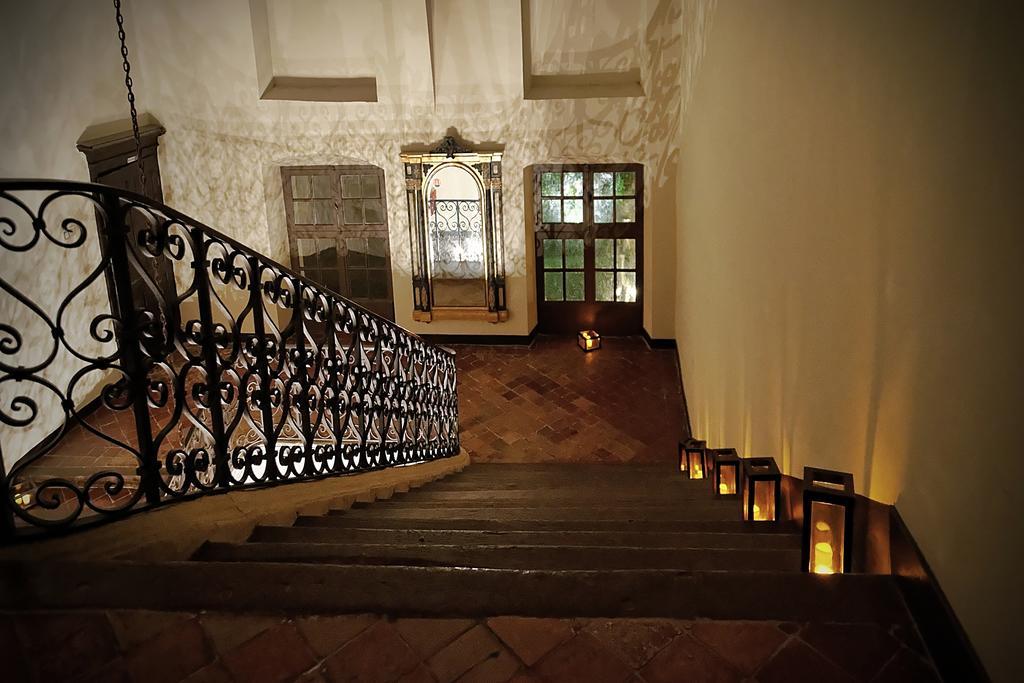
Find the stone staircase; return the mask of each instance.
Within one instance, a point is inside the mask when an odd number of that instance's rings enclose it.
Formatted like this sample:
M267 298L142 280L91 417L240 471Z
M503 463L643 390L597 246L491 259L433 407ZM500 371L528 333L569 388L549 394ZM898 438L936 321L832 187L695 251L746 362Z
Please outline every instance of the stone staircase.
M715 500L710 481L689 481L667 466L510 465L478 464L441 481L385 500L329 509L325 514L300 516L290 525L260 525L246 542L206 542L191 559L208 570L267 573L287 562L291 596L302 601L303 580L319 583L321 604L340 611L370 609L398 614L466 615L511 614L546 616L669 616L683 618L827 620L894 622L906 617L891 577L858 575L819 577L800 573L800 530L792 525L758 525L742 521L738 500Z
M0 562L0 616L27 634L43 633L52 640L26 639L24 660L40 670L36 680L73 679L85 670L134 671L135 680L418 680L448 683L535 681L648 681L704 680L773 682L794 680L939 681L892 576L872 575L817 576L799 572L799 530L792 525L755 526L740 520L739 502L715 500L710 481L688 481L668 466L474 465L458 472L464 461L441 471L442 463L366 475L380 479L356 492L344 477L306 485L212 497L94 530L68 541L104 534L154 535L145 552L82 554L56 541L43 559ZM253 518L258 510L264 521L237 534L210 534L235 506L240 517ZM153 555L170 533L196 538L181 555ZM304 495L311 499L300 514L272 514L273 504ZM54 634L89 633L91 639L52 641ZM410 479L399 483L382 481L401 474Z
M375 503L356 503L351 509L330 511L327 515L299 517L293 526L260 526L246 543L206 543L196 559L223 561L306 562L358 565L458 567L531 570L740 570L791 571L799 566L799 531L788 527L759 532L739 519L739 503L713 499L708 481L691 481L667 474L664 467L609 467L521 465L478 465L427 488Z
M209 498L131 519L76 536L27 547L28 555L11 554L0 566L0 606L12 609L131 609L334 614L368 612L393 616L482 617L501 615L548 617L664 617L682 619L813 621L890 625L910 622L901 594L892 576L855 574L823 577L799 572L799 530L791 524L765 525L741 521L739 500L715 500L710 481L689 481L668 465L585 465L573 464L476 464L420 476L422 486L376 484L362 493L351 493L348 478ZM239 533L225 531L255 517L264 521ZM296 516L294 498L303 496L309 500ZM403 476L402 467L379 476ZM443 462L420 467L449 467Z

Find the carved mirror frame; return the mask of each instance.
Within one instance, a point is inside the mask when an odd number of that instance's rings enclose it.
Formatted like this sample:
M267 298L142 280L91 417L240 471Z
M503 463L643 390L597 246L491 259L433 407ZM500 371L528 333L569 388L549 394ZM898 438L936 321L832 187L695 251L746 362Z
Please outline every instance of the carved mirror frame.
M422 322L437 320L479 320L497 323L507 320L503 223L502 212L501 152L473 151L459 145L453 137L447 136L440 145L428 152L420 153L409 152L401 154L405 174L407 206L409 216L414 310L412 319ZM457 165L469 172L477 182L481 190L481 209L484 261L484 277L486 292L480 306L435 306L432 283L429 223L424 196L428 194L427 185L433 173L447 165Z

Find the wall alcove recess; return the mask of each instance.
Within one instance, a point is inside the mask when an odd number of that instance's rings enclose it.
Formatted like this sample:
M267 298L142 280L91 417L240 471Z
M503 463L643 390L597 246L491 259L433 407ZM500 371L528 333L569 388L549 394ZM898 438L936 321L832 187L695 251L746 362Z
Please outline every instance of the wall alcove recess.
M439 320L473 320L497 323L507 320L502 209L501 152L472 151L448 135L440 144L426 152L406 152L401 155L404 168L411 243L414 320L424 322Z

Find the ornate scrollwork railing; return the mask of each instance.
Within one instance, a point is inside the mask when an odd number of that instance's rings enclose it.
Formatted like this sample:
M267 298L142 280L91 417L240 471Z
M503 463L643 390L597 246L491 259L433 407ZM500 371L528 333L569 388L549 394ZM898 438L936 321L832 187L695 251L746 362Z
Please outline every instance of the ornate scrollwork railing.
M2 536L8 538L108 521L139 510L210 493L360 472L455 455L459 450L455 356L196 221L138 195L98 185L48 180L0 181L0 465Z
M431 200L428 204L428 230L432 243L432 273L434 277L479 278L485 277L484 260L483 219L480 200Z

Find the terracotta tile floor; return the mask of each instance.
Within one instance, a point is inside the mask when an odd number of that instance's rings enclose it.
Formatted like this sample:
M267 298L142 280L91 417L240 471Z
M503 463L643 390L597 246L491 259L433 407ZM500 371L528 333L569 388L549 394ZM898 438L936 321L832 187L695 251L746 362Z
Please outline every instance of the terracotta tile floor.
M17 482L29 482L35 485L52 478L68 480L77 487L84 487L89 478L98 473L116 473L123 477L124 485L114 493L109 492L104 485L113 481L110 477L99 478L86 492L91 504L101 510L116 510L127 506L139 487L138 460L128 448L136 449L138 441L133 413L130 409L114 411L102 406L82 418L87 425L109 438L103 438L77 422L70 426L66 434L50 451L27 466L14 477ZM42 518L62 519L70 511L77 508L74 494L65 487L55 486L47 491L47 497L59 499L62 503L58 508L48 511L36 506L31 513ZM177 426L169 432L164 441L165 448L180 448L187 442L188 424L182 419ZM159 431L171 418L173 404L162 408L152 410L152 423L154 432ZM82 513L87 516L94 512L87 508Z
M97 471L106 470L117 471L134 481L138 462L134 455L123 446L102 438L77 423L69 426L68 431L58 444L48 453L28 466L25 473L36 478L51 477L65 478L79 484ZM134 417L131 410L114 411L101 407L84 417L84 421L92 428L110 438L134 449L137 445Z
M0 639L9 680L175 682L216 681L246 683L291 681L469 683L475 682L672 683L695 681L755 682L939 681L914 632L851 624L804 624L756 621L717 622L652 619L544 619L496 616L486 619L390 619L374 615L283 617L131 611L0 614Z
M458 367L461 434L463 446L476 461L526 462L567 461L620 463L665 461L673 459L677 442L686 435L682 399L674 350L650 350L640 338L605 339L604 348L586 355L577 348L574 338L540 336L532 347L454 345ZM103 439L76 423L54 449L28 467L22 475L37 481L52 477L65 478L80 485L97 471L116 471L125 476L128 492L137 487L137 459L123 446ZM134 419L130 410L112 411L102 407L84 418L92 428L130 447L136 447ZM185 444L189 425L183 418L165 441L163 450ZM153 411L153 432L158 432L170 418L172 406ZM98 506L116 506L117 500L96 500ZM97 487L91 495L102 498L106 495Z
M679 440L686 436L683 402L675 350L650 350L640 338L605 338L602 350L584 354L576 345L575 337L539 336L532 347L451 345L457 352L461 437L463 446L476 462L530 462L569 461L616 463L672 461Z

